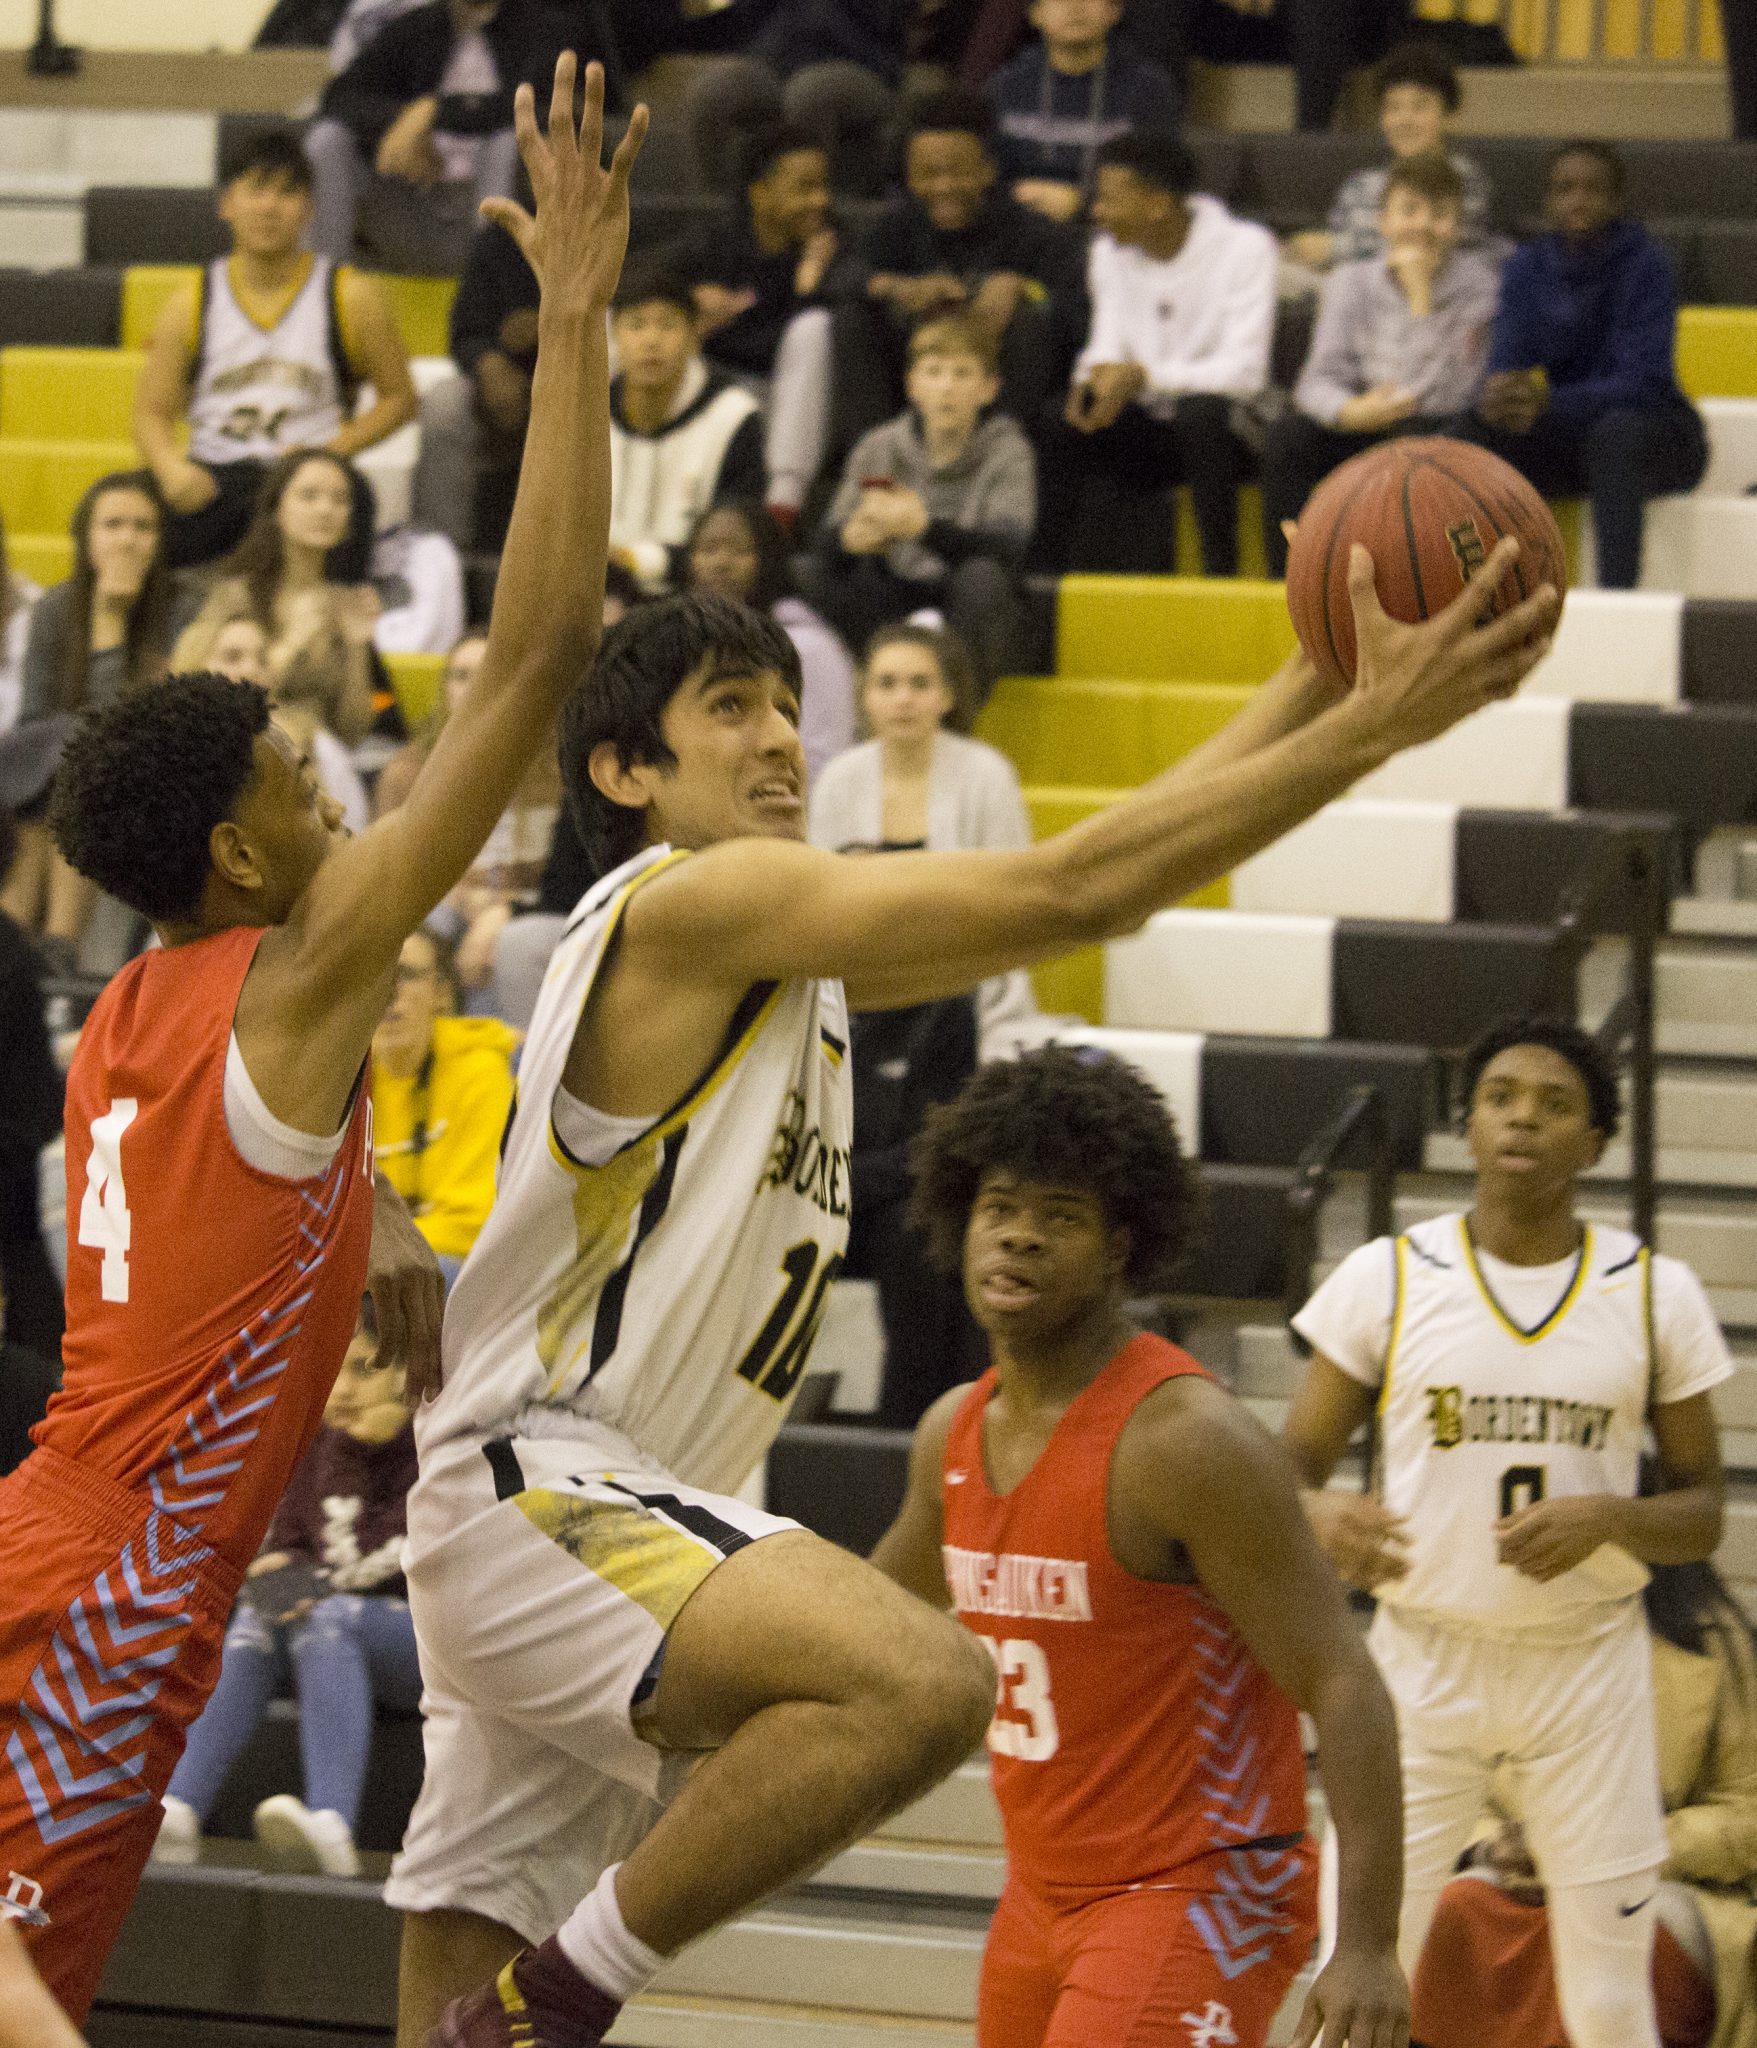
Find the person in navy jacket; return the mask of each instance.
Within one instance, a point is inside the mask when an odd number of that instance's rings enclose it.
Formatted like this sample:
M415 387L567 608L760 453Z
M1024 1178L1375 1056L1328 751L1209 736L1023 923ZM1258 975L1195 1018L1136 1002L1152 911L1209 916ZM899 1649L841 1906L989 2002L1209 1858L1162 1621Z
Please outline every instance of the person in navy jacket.
M1677 384L1674 363L1678 290L1670 256L1644 226L1623 214L1624 169L1615 151L1595 141L1562 144L1551 161L1544 202L1549 232L1519 247L1506 264L1485 386L1462 432L1504 456L1546 495L1589 495L1596 531L1598 583L1607 588L1631 588L1640 578L1645 503L1652 495L1693 489L1706 469L1706 439L1700 418Z

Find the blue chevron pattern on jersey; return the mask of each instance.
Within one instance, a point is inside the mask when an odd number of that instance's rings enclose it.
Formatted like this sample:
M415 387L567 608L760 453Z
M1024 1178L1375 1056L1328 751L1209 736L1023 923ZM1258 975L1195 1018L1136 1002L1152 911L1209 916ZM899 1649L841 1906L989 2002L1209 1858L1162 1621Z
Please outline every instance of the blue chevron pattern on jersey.
M300 1233L308 1248L294 1266L298 1287L292 1299L264 1311L234 1339L215 1382L188 1412L145 1485L149 1503L142 1529L69 1605L31 1679L6 1751L45 1844L55 1844L157 1800L159 1790L145 1779L156 1698L193 1622L201 1568L212 1555L200 1534L243 1466L273 1405L330 1242L329 1230L345 1176L333 1170L315 1190L304 1191Z
M1220 1617L1197 1611L1192 1617L1197 1635L1193 1729L1197 1740L1196 1787L1204 1816L1214 1825L1216 1846L1247 1842L1272 1832L1270 1792L1263 1785L1263 1763L1257 1734L1249 1719L1239 1713L1240 1700L1252 1672L1248 1650L1236 1632Z
M1299 1925L1290 1903L1291 1887L1303 1877L1304 1861L1298 1850L1282 1846L1262 1849L1240 1848L1224 1853L1214 1889L1193 1899L1186 1914L1226 1982L1273 1955L1279 1941Z

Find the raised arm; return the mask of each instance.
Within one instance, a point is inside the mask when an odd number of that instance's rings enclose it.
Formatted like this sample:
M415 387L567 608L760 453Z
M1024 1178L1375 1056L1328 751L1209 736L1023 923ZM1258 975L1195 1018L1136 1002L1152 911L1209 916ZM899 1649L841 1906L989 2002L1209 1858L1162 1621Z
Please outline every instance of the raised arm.
M328 444L334 452L348 457L372 446L416 416L417 400L406 352L388 300L377 281L349 269L339 286L343 329L348 338L351 368L374 389L374 403L357 417L344 422Z
M338 1075L363 1057L401 941L467 872L540 747L547 745L562 701L588 671L599 637L608 534L609 465L606 313L627 245L629 173L645 130L645 110L637 108L608 172L601 167L603 76L596 65L587 68L584 117L576 133L573 117L575 62L568 54L557 65L546 136L537 129L530 90L521 86L516 127L538 206L535 220L507 199L487 202L491 214L515 236L539 278L542 293L532 415L482 666L404 804L326 859L289 923L266 935L245 993L252 1023L275 1042L268 1058L250 1068L273 1109L273 1070L307 1083L300 1100L328 1099Z
M1363 654L1356 688L1304 724L1294 724L1287 693L1306 702L1310 687L1294 670L1263 716L1290 724L1281 737L1199 775L1175 767L1130 797L1052 839L1019 853L960 852L847 859L788 842L748 839L722 844L692 859L634 899L625 938L666 981L714 979L739 990L757 980L810 976L843 977L856 1004L881 1008L933 999L1004 971L1134 930L1148 917L1275 840L1401 749L1429 739L1492 699L1508 696L1546 651L1559 600L1548 588L1488 625L1480 623L1517 552L1509 540L1446 612L1416 628L1390 621L1376 601L1370 555L1357 547L1351 566L1351 592Z

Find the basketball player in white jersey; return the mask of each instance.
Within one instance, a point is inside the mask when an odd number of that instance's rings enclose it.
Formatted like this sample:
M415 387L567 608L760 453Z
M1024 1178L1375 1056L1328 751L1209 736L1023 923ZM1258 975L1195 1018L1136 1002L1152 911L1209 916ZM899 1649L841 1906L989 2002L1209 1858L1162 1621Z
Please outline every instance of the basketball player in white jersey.
M311 254L302 244L312 216L312 170L295 135L281 130L248 135L223 169L216 210L231 232L232 254L209 264L198 282L171 292L155 326L136 394L136 440L171 510L164 541L174 567L211 561L242 538L266 466L293 449L320 446L347 457L377 443L416 414L416 397L403 345L384 292L372 278ZM357 417L351 416L355 392L369 383L375 401ZM186 417L190 428L187 452L179 444L178 429Z
M1299 821L1392 753L1518 686L1557 617L1553 590L1480 625L1512 547L1439 620L1399 627L1379 609L1364 549L1351 576L1365 655L1357 688L1338 702L1296 658L1202 751L1107 812L1029 851L838 856L807 846L797 657L769 620L717 599L668 598L617 626L561 721L563 782L605 879L579 904L548 972L527 1041L496 1205L448 1305L445 1389L418 1419L422 1474L410 1502L409 1580L427 1693L427 1777L386 1898L406 1910L400 2042L493 2048L595 2043L665 1956L809 1870L916 1795L978 1744L992 1710L993 1664L966 1633L843 1551L730 1498L783 1422L846 1239L851 1091L845 1007L917 1004L1136 925Z
M1307 1507L1339 1570L1380 1599L1370 1641L1398 1710L1407 1820L1401 1955L1412 1974L1441 1889L1495 1790L1522 1823L1548 1899L1559 2005L1573 2048L1659 2048L1649 1977L1653 1895L1667 1851L1656 1760L1650 1653L1640 1597L1648 1564L1706 1559L1720 1540L1724 1489L1710 1391L1733 1367L1699 1280L1679 1261L1652 1253L1628 1232L1580 1220L1577 1183L1617 1129L1616 1075L1594 1043L1571 1024L1524 1019L1491 1028L1463 1062L1466 1130L1478 1174L1472 1207L1361 1247L1319 1288L1293 1325L1315 1350L1285 1436L1309 1488L1321 1488L1357 1429L1378 1410L1377 1498L1313 1491ZM1667 1491L1636 1498L1638 1454L1651 1426Z

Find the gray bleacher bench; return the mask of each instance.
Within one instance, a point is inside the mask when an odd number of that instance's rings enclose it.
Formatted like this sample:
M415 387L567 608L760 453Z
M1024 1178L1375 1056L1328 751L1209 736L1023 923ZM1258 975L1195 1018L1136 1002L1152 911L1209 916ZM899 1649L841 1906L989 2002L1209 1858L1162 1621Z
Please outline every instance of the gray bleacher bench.
M27 345L39 346L114 347L119 341L122 273L118 267L100 264L76 269L34 270L9 267L0 269L0 347Z

